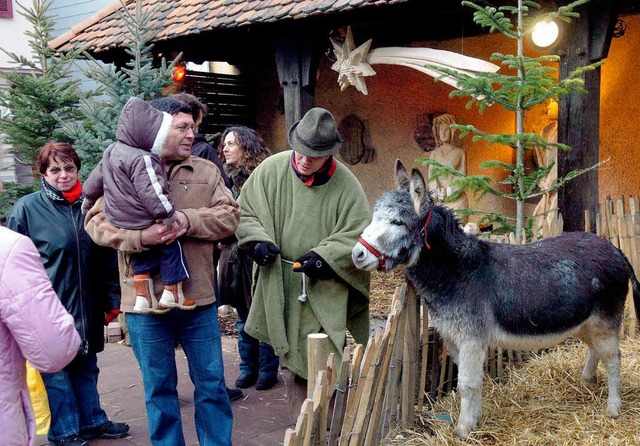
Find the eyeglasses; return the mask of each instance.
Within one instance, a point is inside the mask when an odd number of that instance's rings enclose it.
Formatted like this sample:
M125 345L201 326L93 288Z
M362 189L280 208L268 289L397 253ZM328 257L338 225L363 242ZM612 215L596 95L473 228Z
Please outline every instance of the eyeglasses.
M53 167L47 170L48 174L53 175L59 175L64 169L64 172L68 174L72 174L76 172L77 170L76 166L74 165L67 165L62 168L58 167Z
M179 126L173 127L181 133L186 133L189 129L195 132L196 128L197 130L197 125L184 123Z

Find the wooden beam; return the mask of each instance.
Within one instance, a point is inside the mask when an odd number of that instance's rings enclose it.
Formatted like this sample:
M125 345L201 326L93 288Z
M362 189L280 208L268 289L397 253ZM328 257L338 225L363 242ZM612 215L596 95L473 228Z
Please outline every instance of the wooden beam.
M584 79L584 86L588 94L573 93L559 101L559 113L558 140L572 147L570 152L558 151L558 171L561 177L574 170L585 168L597 164L599 159L600 83L602 71L598 68L585 74ZM565 31L568 36L565 47L559 52L561 56L559 75L561 79L566 78L575 69L598 61L607 55L612 35L612 30L617 19L618 1L594 0L583 7L576 9L580 17L572 21ZM559 210L564 218L564 231L579 231L584 229L583 215L585 210L595 213L598 202L598 172L596 170L575 178L559 190L558 197Z
M275 58L280 85L283 89L286 131L294 123L302 118L305 113L314 106L315 98L315 85L316 73L320 57L316 49L318 45L313 41L292 35L285 35L275 39Z

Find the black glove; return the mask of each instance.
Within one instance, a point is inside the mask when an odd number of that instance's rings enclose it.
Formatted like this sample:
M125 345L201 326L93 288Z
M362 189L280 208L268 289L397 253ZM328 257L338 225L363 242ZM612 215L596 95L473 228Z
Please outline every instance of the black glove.
M254 246L253 250L252 255L254 262L261 266L269 265L275 262L277 257L281 252L278 247L274 244L270 242L259 242Z
M316 253L312 251L310 251L303 255L296 260L301 266L292 268L294 272L302 272L312 279L325 279L331 277L333 271L324 259Z

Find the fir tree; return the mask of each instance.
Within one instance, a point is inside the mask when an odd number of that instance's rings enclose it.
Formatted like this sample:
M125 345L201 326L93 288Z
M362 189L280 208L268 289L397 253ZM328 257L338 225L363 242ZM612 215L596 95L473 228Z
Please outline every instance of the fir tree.
M104 151L115 139L118 118L122 109L129 98L134 96L147 100L162 96L165 89L172 84L172 71L180 56L173 60L168 67L163 58L159 67L155 66L152 52L153 46L150 42L153 36L153 31L145 28L145 24L149 23L152 9L143 9L141 0L135 1L135 9L130 9L121 1L123 7L116 11L127 30L124 50L131 58L121 69L112 64L106 65L98 61L87 53L83 54L89 61L89 68L82 71L85 75L99 84L98 93L102 95L82 100L80 104L81 120L76 122L61 122L67 135L73 142L75 148L83 159L81 177L86 177L100 160Z
M517 55L493 54L491 60L500 62L508 74L492 73L481 73L473 77L451 70L430 66L443 74L452 76L458 80L459 90L451 92L450 96L471 96L466 108L477 106L481 114L487 107L496 105L516 113L516 134L489 134L471 125L454 125L461 131L460 138L473 134L473 141L483 140L491 144L503 144L516 149L516 161L514 165L491 159L480 164L480 168L500 168L507 171L507 178L501 183L511 185L511 191L506 193L493 186L495 182L491 177L482 175L466 176L433 160L421 158L416 161L434 166L432 179L440 175L453 175L457 178L453 185L460 187L458 194L454 194L446 201L453 201L465 190L470 190L482 196L487 193L516 201L516 217L494 213L484 213L467 209L467 213L482 214L486 221L498 222L505 231L515 231L516 242L520 243L525 225L524 204L526 200L557 190L570 180L599 166L597 165L568 173L543 190L539 186L540 180L548 174L553 166L540 167L529 173L525 173L524 158L525 150L537 149L548 150L555 147L560 150L571 150L568 145L556 143L550 143L538 134L524 132L524 112L550 100L558 100L573 92L586 93L582 77L585 72L596 69L601 62L576 69L566 79L558 80L557 69L550 65L559 62L559 57L554 55L531 57L524 55L524 39L533 31L533 20L529 14L532 9L539 10L541 5L529 0L517 0L517 6L481 6L471 1L463 1L462 4L474 9L474 21L492 32L496 30L516 41ZM538 14L536 19L560 20L568 22L579 15L574 10L589 0L578 0L551 12Z
M35 166L38 150L49 140L66 140L59 121L72 121L77 115L77 104L83 96L79 89L78 81L72 80L70 74L72 63L80 52L73 51L55 58L55 52L47 45L51 37L50 32L54 24L47 12L53 0L33 0L32 7L27 8L18 3L21 12L34 27L26 32L33 57L29 58L1 49L10 58L10 62L16 65L16 70L3 74L11 88L0 89L0 105L8 108L12 112L5 116L0 116L0 133L5 134L5 142L11 146L10 150L18 162L27 166Z

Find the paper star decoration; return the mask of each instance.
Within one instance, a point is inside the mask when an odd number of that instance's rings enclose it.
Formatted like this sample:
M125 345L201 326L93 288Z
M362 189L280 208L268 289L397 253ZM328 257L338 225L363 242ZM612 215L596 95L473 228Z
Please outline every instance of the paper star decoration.
M337 59L331 68L338 73L338 82L342 92L350 85L354 85L361 93L367 95L368 93L364 77L371 76L376 74L368 62L368 54L372 41L371 39L356 48L354 42L350 26L342 47L332 39L332 44L334 48L334 53Z
M368 94L364 77L376 74L370 65L379 64L386 64L404 66L414 69L438 79L443 82L457 88L457 80L452 76L443 76L437 68L441 67L474 77L480 72L495 72L499 71L499 66L489 62L449 51L420 47L387 47L374 49L370 53L371 39L355 49L351 28L348 27L346 38L342 45L331 39L337 61L330 67L338 73L338 82L342 92L350 85L354 85L361 93Z

